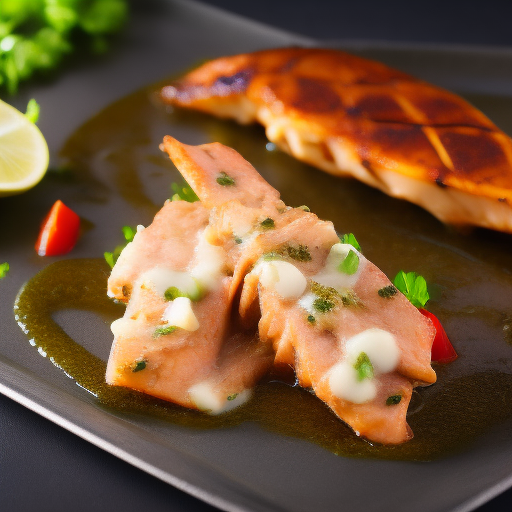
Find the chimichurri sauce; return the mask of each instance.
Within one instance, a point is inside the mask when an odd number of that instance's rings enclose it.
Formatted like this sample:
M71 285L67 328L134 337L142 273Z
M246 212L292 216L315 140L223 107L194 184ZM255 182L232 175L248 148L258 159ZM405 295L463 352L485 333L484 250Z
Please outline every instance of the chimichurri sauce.
M340 232L355 232L366 256L392 277L401 269L418 271L431 283L432 299L428 307L441 319L460 357L454 364L435 367L439 381L431 387L415 390L407 418L416 437L403 445L391 447L373 445L359 438L310 392L282 382L267 381L258 386L253 400L226 415L210 416L126 389L105 384L106 362L85 349L53 319L57 311L72 310L93 312L109 323L123 315L124 306L115 303L106 296L106 284L110 269L102 259L65 259L49 265L29 281L20 292L14 309L18 320L30 339L51 361L97 397L100 406L123 412L154 416L179 425L197 428L219 428L252 421L274 432L312 441L338 455L407 460L431 460L468 447L495 424L512 421L512 351L510 331L512 327L512 267L509 236L483 231L466 234L453 231L413 205L390 198L355 181L340 180L309 167L268 146L261 127L244 127L191 112L166 110L155 98L156 86L138 92L111 105L72 135L61 153L77 186L94 182L102 191L101 198L85 195L81 200L90 206L92 227L86 236L94 237L94 231L109 231L113 248L118 241L120 224L148 224L170 193L170 182L180 179L172 164L157 148L166 133L192 144L218 141L236 148L280 191L287 205L307 204L319 217L332 220ZM103 218L93 218L98 208L111 212ZM96 341L109 347L113 337Z

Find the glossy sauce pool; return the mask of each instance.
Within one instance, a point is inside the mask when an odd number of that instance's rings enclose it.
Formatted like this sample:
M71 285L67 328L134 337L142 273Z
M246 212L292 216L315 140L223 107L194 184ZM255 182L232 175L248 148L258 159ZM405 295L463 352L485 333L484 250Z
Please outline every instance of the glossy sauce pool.
M267 180L281 192L283 200L290 205L306 204L321 218L332 220L339 232L355 232L366 256L391 277L400 269L417 271L430 282L432 299L428 306L442 321L460 357L451 365L436 367L438 384L414 392L407 419L415 435L414 440L396 447L374 446L359 438L310 393L282 382L261 383L252 401L228 414L212 417L128 390L104 384L106 361L78 343L82 312L92 312L108 324L123 314L123 308L106 297L106 283L110 269L102 259L100 249L93 259L64 259L48 266L26 284L18 296L14 312L33 344L80 385L95 395L100 405L116 410L151 415L191 428L217 428L252 421L277 433L306 439L340 455L412 460L430 460L467 447L495 424L512 420L512 286L511 237L479 230L466 235L449 229L415 206L388 197L355 181L339 180L296 161L268 145L261 127L243 127L196 113L169 110L158 103L152 86L121 100L104 110L72 135L61 152L66 170L53 179L66 180L77 190L76 200L89 215L82 222L86 229L80 242L98 246L108 240L106 251L121 243L120 228L126 224L148 224L170 193L170 183L179 179L173 164L157 148L166 133L190 144L218 141L235 148L258 169ZM58 324L58 312L72 311L76 318L70 332ZM104 329L91 343L108 350L113 337ZM469 98L475 103L485 103L487 98Z

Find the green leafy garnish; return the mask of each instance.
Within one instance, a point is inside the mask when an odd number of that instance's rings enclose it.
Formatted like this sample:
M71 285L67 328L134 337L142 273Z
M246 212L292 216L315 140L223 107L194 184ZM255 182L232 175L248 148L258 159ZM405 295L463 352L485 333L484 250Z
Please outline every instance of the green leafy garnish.
M0 264L0 279L4 278L7 274L10 268L9 263L5 262Z
M260 225L264 230L276 228L275 227L275 223L273 219L269 217L265 219L260 223Z
M165 290L164 295L166 301L172 301L179 297L187 297L187 294L184 293L180 291L177 287L173 286L170 287Z
M390 406L391 405L395 405L399 404L402 398L402 395L398 394L397 395L393 395L388 397L386 401L386 405Z
M117 245L113 252L104 252L104 258L111 268L113 268L122 251L126 246L129 242L133 241L133 239L137 231L136 229L129 226L123 226L122 229L123 235L126 241L123 245Z
M316 323L316 319L315 318L313 315L308 315L307 317L307 321L312 324L315 324Z
M392 285L388 285L388 286L382 288L377 291L378 295L383 298L390 298L397 294L397 289L396 287Z
M128 9L127 0L0 0L0 85L13 95L17 90L19 83L28 79L38 72L46 72L59 66L65 56L72 53L75 48L83 48L85 43L89 43L90 50L97 53L105 51L108 47L107 37L121 28L127 19Z
M357 372L357 380L360 381L373 378L374 374L373 366L368 356L365 352L361 352L358 357L354 365L354 367Z
M343 235L339 237L341 243L345 244L349 244L353 246L357 251L361 252L361 248L356 238L352 233L348 233Z
M26 111L25 115L31 122L35 124L38 122L40 111L40 107L36 100L32 98L28 102Z
M230 177L227 173L223 172L221 172L219 176L216 179L217 183L222 186L234 186L236 182L234 178Z
M244 240L240 237L236 236L234 236L234 240L237 245L242 243L243 241Z
M145 360L141 360L135 362L132 368L132 372L137 372L141 371L145 369L147 364Z
M426 280L421 276L413 272L405 273L404 271L400 271L396 276L393 281L394 286L407 297L408 300L415 306L419 308L423 308L429 299L429 295Z
M235 399L238 395L238 393L234 393L230 395L227 398L228 401L231 401Z
M192 189L189 184L184 180L183 183L179 185L178 183L172 183L171 187L174 193L171 198L171 201L175 201L182 200L192 203L198 201L199 199L195 192Z
M155 330L152 337L156 338L162 336L169 335L173 333L177 330L177 326L163 326L165 327L160 327Z
M358 269L359 263L359 256L352 250L350 250L347 255L343 260L338 267L338 270L348 275L352 275L356 273Z
M297 208L300 209L304 211L305 212L309 212L311 211L309 207L305 205L302 205Z

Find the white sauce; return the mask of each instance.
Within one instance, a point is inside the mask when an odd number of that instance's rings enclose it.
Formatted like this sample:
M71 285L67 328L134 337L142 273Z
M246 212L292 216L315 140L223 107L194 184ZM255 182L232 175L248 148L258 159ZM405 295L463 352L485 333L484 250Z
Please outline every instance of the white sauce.
M398 364L400 357L400 350L393 335L387 331L377 328L370 328L350 338L346 343L346 348L347 360L356 361L361 352L366 353L372 364L376 373L388 373L394 371Z
M188 391L191 400L199 410L215 415L230 411L248 401L252 394L251 390L247 389L240 392L229 401L228 396L220 395L209 381L204 381L192 386Z
M202 287L209 290L214 289L218 284L220 279L224 274L224 270L226 259L226 254L223 248L209 243L202 232L199 236L199 240L196 249L196 254L195 263L190 272L190 276L198 281Z
M197 282L188 272L178 271L162 267L154 267L154 268L146 272L141 276L140 281L143 286L153 289L159 296L164 297L165 291L170 287L175 287L183 293L193 297L200 294Z
M259 263L253 272L259 273L261 286L275 290L283 299L296 299L302 296L307 286L307 280L300 270L291 263L278 260L273 261L264 261Z
M400 350L394 336L390 333L384 330L376 328L370 328L352 337L346 343L346 356L344 360L334 365L328 372L329 385L333 394L339 398L358 404L373 400L377 393L377 379L378 375L395 371L400 359ZM358 358L363 352L367 355L373 367L375 377L358 380L358 373L354 366Z
M358 251L350 244L337 243L332 246L323 269L318 274L314 275L311 279L325 286L331 287L341 292L354 287L365 266L366 260L359 251ZM349 275L339 270L339 266L351 250L359 257L359 263L357 271L353 274Z
M162 317L162 320L169 326L175 326L188 331L196 331L199 327L199 323L193 311L191 300L187 297L178 297L170 302L166 308Z
M360 382L357 378L357 372L352 363L346 361L342 361L331 368L328 375L330 388L334 395L342 399L358 404L364 403L372 400L376 397L377 391L377 387L375 379L365 379Z

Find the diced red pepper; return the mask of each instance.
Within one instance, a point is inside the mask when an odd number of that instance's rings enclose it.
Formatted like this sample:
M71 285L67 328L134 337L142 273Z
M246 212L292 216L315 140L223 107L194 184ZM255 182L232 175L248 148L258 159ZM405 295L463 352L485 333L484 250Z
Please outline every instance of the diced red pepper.
M436 330L436 334L432 346L431 361L439 363L448 363L454 361L458 356L438 318L433 314L425 309L419 308L419 311L425 316L431 320Z
M54 204L42 224L35 248L37 252L40 256L53 256L65 254L73 248L78 238L80 226L80 217L72 210L65 205L62 201L58 200Z

